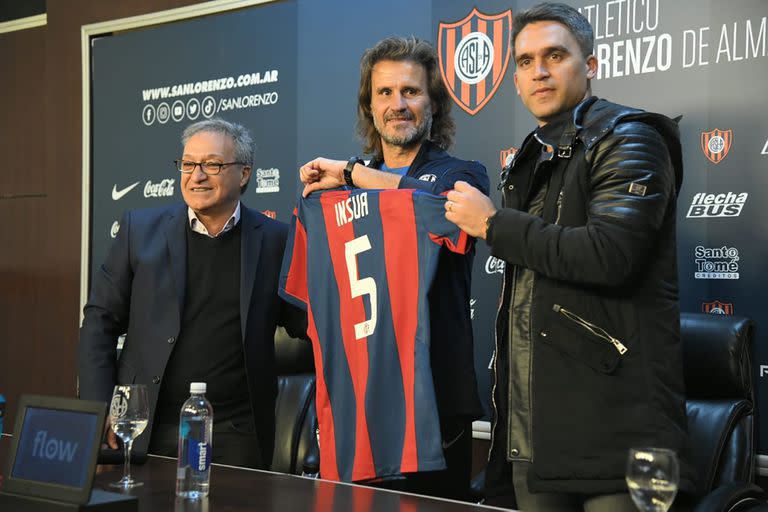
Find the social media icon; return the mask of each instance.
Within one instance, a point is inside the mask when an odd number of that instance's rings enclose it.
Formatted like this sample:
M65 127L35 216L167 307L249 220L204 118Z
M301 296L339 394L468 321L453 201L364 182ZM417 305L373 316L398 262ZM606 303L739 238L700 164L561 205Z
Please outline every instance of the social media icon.
M200 101L196 98L192 98L187 101L186 106L186 110L188 119L193 120L197 119L200 113Z
M172 110L172 117L175 122L179 122L183 119L185 114L184 108L184 104L181 100L177 100L173 103Z
M207 96L203 101L202 106L202 111L203 115L207 118L211 118L215 112L215 100L211 96Z
M146 126L150 126L154 123L156 116L156 111L154 105L148 104L143 108L142 113L142 120Z
M159 123L165 124L169 120L170 116L170 108L167 103L163 102L157 108L157 119Z

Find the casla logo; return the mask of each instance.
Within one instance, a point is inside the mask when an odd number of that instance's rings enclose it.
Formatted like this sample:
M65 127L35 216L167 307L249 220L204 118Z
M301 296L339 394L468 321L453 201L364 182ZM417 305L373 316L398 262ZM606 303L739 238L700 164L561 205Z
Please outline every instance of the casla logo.
M482 14L475 7L466 17L456 22L448 23L440 22L438 29L438 44L439 66L443 80L456 104L470 115L474 115L486 105L497 91L506 73L511 52L510 35L513 13L509 10L493 15Z
M500 150L500 164L501 168L505 168L511 164L519 148L511 147L509 148Z
M120 228L120 225L118 221L114 221L112 225L110 230L110 234L111 238L116 238Z
M705 156L714 164L719 164L727 155L731 147L733 136L732 129L724 130L715 129L708 132L701 132L701 148Z
M734 307L733 303L728 303L722 302L718 300L715 300L711 302L706 302L702 303L702 312L715 315L734 315Z

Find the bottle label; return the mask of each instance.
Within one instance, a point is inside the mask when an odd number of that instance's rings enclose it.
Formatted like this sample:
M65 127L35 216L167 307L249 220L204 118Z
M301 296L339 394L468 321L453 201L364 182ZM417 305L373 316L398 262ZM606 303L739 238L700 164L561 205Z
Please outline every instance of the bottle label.
M210 443L201 442L197 442L194 440L190 440L188 447L188 460L191 467L196 471L205 471L209 468L211 459L211 447Z

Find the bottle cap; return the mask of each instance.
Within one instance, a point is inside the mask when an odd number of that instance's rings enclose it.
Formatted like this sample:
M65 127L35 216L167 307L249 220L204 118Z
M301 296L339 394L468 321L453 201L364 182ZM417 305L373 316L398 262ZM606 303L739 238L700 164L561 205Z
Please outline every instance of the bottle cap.
M190 393L199 394L206 393L207 388L207 384L204 382L194 382L190 383Z

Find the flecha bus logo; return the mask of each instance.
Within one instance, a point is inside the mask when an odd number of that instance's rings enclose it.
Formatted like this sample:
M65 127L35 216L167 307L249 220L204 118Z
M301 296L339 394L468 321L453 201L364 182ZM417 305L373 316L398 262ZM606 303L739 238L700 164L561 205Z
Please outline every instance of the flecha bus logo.
M506 73L511 52L510 35L512 20L512 11L508 10L494 15L483 14L474 8L466 17L458 21L448 23L440 22L438 29L438 52L441 75L451 96L458 106L470 115L474 115L486 105L497 91Z
M715 129L701 133L701 148L706 158L715 164L719 164L727 155L731 147L733 139L733 133L731 129L724 130Z
M748 192L736 193L731 191L726 193L711 194L703 193L696 193L693 197L692 201L686 216L688 218L734 217L739 216L748 198Z

